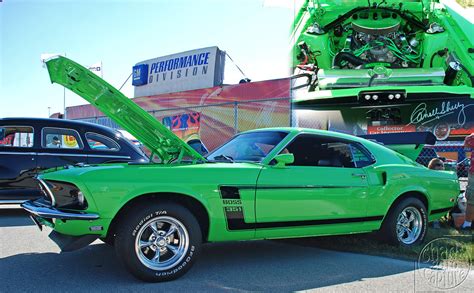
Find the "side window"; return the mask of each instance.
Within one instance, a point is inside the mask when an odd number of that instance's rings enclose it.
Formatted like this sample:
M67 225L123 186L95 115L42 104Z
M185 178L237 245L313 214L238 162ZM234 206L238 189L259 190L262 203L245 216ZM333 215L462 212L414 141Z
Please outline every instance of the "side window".
M86 135L87 142L89 146L92 150L103 151L116 151L120 150L120 146L116 142L109 138L105 136L95 133L86 133L85 137Z
M356 168L360 168L371 165L375 162L375 160L368 150L367 150L362 146L358 144L350 143L350 147L352 154L353 161L355 165Z
M83 145L81 140L77 131L70 129L46 127L42 129L42 147L50 149L59 149L57 148L66 149L83 149Z
M32 127L28 126L0 126L0 147L18 147L29 148L33 147L34 131Z
M363 148L356 143L336 138L305 134L297 137L282 153L288 152L294 154L295 160L292 165L297 166L311 166L330 167L353 168L358 168L370 165L373 161Z

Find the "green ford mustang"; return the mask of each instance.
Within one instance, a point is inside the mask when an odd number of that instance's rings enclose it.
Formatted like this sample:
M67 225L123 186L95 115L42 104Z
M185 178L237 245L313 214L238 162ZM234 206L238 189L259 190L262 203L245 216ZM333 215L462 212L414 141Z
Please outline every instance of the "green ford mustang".
M40 228L44 225L54 228L49 236L65 251L70 251L87 245L98 238L115 246L118 256L133 275L145 281L161 281L174 279L184 274L198 257L202 243L235 240L263 239L359 233L379 230L386 240L392 243L408 246L415 245L424 239L428 222L439 218L448 211L459 193L457 176L452 172L428 170L408 157L375 142L344 134L309 129L277 128L248 131L240 134L204 158L138 106L100 78L75 62L61 56L46 62L52 82L61 84L89 101L144 143L158 157L158 162L66 167L45 172L38 179L45 195L42 199L22 204ZM404 146L398 146L401 151L413 157L417 151L411 151Z

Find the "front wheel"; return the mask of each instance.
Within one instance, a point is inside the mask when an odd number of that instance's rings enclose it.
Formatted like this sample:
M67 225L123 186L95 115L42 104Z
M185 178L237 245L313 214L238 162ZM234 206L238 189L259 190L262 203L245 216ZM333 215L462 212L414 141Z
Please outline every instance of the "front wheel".
M196 259L199 252L202 239L200 228L193 214L183 207L172 203L165 203L154 206L140 206L131 210L127 217L121 222L115 240L116 253L122 260L128 270L139 279L151 282L158 282L176 279L188 271Z
M381 232L383 238L392 244L410 247L421 243L425 237L427 225L427 214L425 205L419 200L415 198L406 198L398 203L395 207L390 210L383 224Z

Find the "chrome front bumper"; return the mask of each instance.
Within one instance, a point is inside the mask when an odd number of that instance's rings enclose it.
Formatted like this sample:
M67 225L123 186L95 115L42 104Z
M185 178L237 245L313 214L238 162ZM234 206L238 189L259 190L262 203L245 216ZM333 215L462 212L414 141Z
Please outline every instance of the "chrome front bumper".
M70 212L66 212L58 210L50 206L47 206L37 202L33 201L27 201L23 203L20 206L31 214L38 217L44 218L48 218L68 220L94 220L99 218L99 215L90 213Z

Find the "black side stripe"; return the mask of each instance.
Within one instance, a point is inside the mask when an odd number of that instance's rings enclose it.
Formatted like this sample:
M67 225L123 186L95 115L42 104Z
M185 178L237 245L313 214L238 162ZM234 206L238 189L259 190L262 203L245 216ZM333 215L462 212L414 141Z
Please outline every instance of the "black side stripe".
M224 206L224 212L227 222L227 227L229 231L247 230L271 228L299 227L304 226L312 226L332 224L353 223L371 221L379 221L383 219L383 216L360 217L354 218L321 219L317 220L290 221L270 222L250 223L246 223L244 217L243 207L240 205L236 206ZM222 199L240 199L239 188L227 186L221 186L220 191Z
M444 208L433 210L431 211L430 215L441 213L450 211L453 207L446 207L448 208Z
M353 188L358 186L340 186L320 185L299 185L279 186L267 186L261 185L257 187L254 189L259 190L279 189L311 189L322 188L326 189L335 188Z
M257 185L243 185L239 186L220 186L221 194L222 198L230 198L226 196L230 193L234 194L241 190L250 190L248 189L257 190L282 189L309 189L324 188L328 189L333 188L348 188L361 187L359 186L343 186L321 185L281 185L277 186L261 185L255 186Z

